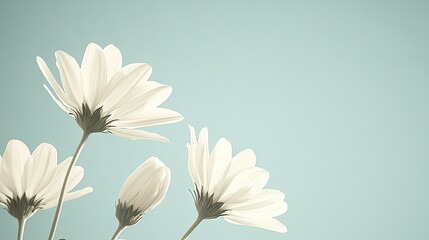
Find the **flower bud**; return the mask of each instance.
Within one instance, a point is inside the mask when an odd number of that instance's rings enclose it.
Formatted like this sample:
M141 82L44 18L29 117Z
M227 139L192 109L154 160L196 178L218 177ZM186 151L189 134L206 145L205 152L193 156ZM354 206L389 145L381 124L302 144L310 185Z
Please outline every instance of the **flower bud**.
M120 225L127 226L136 224L144 214L151 210L161 203L164 198L170 182L170 171L157 157L151 157L138 167L125 181L121 189L118 202L116 206L116 216Z

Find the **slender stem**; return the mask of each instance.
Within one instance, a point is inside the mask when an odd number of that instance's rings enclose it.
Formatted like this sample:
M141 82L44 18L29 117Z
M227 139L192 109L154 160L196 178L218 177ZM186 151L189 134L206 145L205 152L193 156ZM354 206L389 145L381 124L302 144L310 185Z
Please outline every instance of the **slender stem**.
M202 219L203 220L205 219L200 216L198 216L198 217L191 227L188 230L181 239L182 240L186 240L187 238L193 230L197 227L200 222L201 224Z
M121 224L119 224L114 234L115 235L113 235L111 240L116 240L122 232L126 227L125 225Z
M58 223L64 200L64 197L68 180L70 176L71 171L75 164L83 147L87 140L90 134L90 133L84 131L81 139L80 142L75 151L69 166L64 179L59 198L57 205L55 214L50 231L49 240L53 240Z
M17 239L20 240L22 240L23 239L24 231L26 220L26 218L22 218L18 219L18 235Z

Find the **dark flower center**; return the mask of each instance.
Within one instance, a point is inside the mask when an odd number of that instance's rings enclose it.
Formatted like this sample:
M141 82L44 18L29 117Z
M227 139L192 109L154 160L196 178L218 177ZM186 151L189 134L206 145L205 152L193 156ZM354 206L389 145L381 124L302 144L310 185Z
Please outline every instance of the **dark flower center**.
M14 196L13 198L9 197L7 197L6 204L8 212L14 217L18 219L25 219L29 217L37 210L41 208L40 204L43 199L36 199L36 196L31 197L33 198L28 198L25 193L20 197Z
M209 194L208 192L205 192L203 187L202 186L200 190L196 185L196 190L191 191L195 204L196 207L200 218L207 219L213 219L222 216L226 215L225 212L229 209L224 209L224 203L222 202L218 202L214 200L214 193L210 195Z
M91 110L88 105L89 104L83 103L81 108L80 111L75 111L71 114L76 117L75 118L78 125L81 127L84 132L90 133L105 132L109 127L113 127L114 126L110 124L116 120L109 120L110 115L112 114L108 114L104 116L102 116L103 112L101 111L103 111L102 107L97 108L95 111L91 112Z

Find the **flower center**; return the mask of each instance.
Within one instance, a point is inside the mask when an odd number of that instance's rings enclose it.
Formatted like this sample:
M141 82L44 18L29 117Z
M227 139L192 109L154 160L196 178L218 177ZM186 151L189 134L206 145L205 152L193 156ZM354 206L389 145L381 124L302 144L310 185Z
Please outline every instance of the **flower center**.
M229 209L224 209L224 203L222 202L218 202L214 200L214 193L210 195L209 194L208 192L205 192L203 187L202 186L200 190L196 185L196 189L191 192L194 199L195 205L197 209L199 216L200 217L206 219L213 219L225 215L225 212Z
M122 202L118 199L118 203L116 206L116 213L115 213L117 220L118 218L119 223L125 226L128 226L136 224L142 217L143 215L143 211L138 208L135 209L133 205L129 206L128 207L126 202Z
M113 120L109 120L110 115L112 114L108 114L104 116L102 116L103 112L101 111L103 111L102 107L97 108L96 110L92 112L87 103L82 103L82 107L80 111L74 111L74 115L77 123L81 127L84 132L91 133L103 132L105 131L110 127L112 127L111 123L115 121L115 119Z
M13 198L9 197L7 197L6 205L7 207L8 212L14 217L18 219L26 219L32 215L35 211L41 208L41 203L43 199L36 199L36 196L31 197L33 198L28 198L25 193L20 197L14 196Z

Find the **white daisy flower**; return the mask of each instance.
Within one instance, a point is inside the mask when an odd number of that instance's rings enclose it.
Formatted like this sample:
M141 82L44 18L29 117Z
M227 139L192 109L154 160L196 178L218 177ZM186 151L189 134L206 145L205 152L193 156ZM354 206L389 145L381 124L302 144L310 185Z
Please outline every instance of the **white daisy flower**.
M26 145L22 142L18 140L10 140L2 157L0 157L0 205L5 206L9 213L18 220L20 227L19 231L22 239L23 230L26 219L30 217L39 209L45 209L55 207L59 197L62 183L71 159L69 158L57 165L57 152L54 146L46 143L41 144L31 153ZM84 175L83 167L75 166L70 173L71 179L67 185L66 190L65 200L71 200L92 192L92 188L88 187L74 192L70 192L81 180Z
M89 43L86 50L80 67L73 57L62 51L55 52L58 67L63 87L59 85L45 62L41 57L37 57L37 62L42 72L55 94L45 85L48 92L61 109L74 117L79 125L86 133L109 132L118 136L135 139L146 139L164 141L168 141L168 139L157 134L148 132L137 128L174 123L184 119L179 113L168 109L157 107L169 97L172 91L171 87L152 81L148 81L152 71L151 67L144 63L136 63L122 66L122 56L120 50L113 45L109 45L103 49L95 43Z
M278 190L268 189L264 189L269 177L269 173L265 170L261 168L255 167L256 159L254 152L250 149L243 150L232 158L232 148L230 142L223 138L218 141L213 150L209 154L208 143L208 131L206 127L202 129L197 140L194 128L190 126L190 143L187 144L188 154L188 169L191 177L195 185L195 189L193 195L198 213L198 218L182 239L185 239L200 222L205 219L213 219L221 216L230 223L257 227L279 232L286 232L286 227L273 217L286 213L287 207L284 194Z
M151 157L138 167L126 180L123 184L119 195L119 199L116 206L116 218L118 219L119 225L112 239L115 240L126 227L136 224L142 217L146 213L150 211L161 203L165 196L169 186L171 174L169 168L164 165L157 157Z

